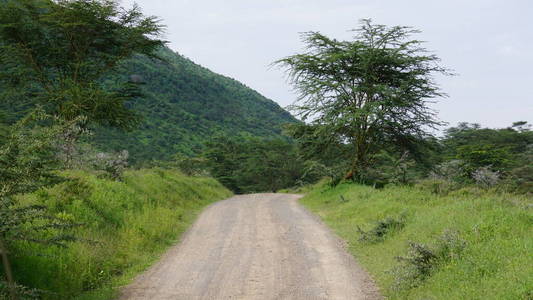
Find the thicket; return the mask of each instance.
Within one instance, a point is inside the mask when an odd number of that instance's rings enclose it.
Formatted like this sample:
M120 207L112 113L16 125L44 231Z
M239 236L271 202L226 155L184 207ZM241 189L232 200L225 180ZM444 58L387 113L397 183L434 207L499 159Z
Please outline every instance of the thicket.
M500 129L483 128L476 124L463 123L445 130L443 136L439 138L429 137L419 145L418 151L423 155L422 159L415 159L409 151L400 151L394 148L380 150L372 159L372 165L366 168L364 173L360 173L356 182L381 188L387 185L415 185L437 194L445 194L468 186L475 185L485 189L492 188L519 193L533 193L533 134L526 122L518 122L509 127ZM322 178L329 178L330 185L334 186L344 181L354 181L350 174L349 146L340 142L324 146L319 137L312 135L312 131L301 125L294 125L286 130L288 137L284 139L264 139L247 136L218 136L205 145L205 149L200 155L192 157L178 154L170 161L156 165L179 168L187 174L210 174L234 192L243 193L280 190L300 187L317 181Z
M179 154L175 155L171 161L155 163L158 167L177 168L188 175L202 175L209 174L235 193L272 192L298 185L314 182L325 175L321 173L314 172L305 164L307 163L299 154L296 145L288 139L265 139L249 136L217 136L205 145L205 149L200 156L190 157Z

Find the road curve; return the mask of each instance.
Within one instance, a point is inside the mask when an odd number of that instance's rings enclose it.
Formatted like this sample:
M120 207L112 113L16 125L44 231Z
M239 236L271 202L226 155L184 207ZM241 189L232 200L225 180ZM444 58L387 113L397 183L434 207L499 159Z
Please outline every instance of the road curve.
M298 195L278 194L253 194L237 196L213 204L203 212L179 244L170 249L160 261L122 290L119 300L207 299L380 299L377 290L368 275L360 269L353 259L344 249L341 241L337 238L319 221L297 203Z

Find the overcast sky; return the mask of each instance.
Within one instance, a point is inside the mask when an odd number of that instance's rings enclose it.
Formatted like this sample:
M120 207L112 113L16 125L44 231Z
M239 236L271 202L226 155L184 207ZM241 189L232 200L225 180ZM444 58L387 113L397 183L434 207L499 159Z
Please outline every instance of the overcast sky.
M169 47L213 71L236 79L285 107L296 99L281 70L268 67L275 60L302 51L302 45L299 33L307 31L317 31L337 39L351 39L353 34L349 30L357 27L361 18L371 18L377 24L410 26L423 31L417 38L427 41L426 47L436 53L442 60L442 65L454 70L459 76L438 78L438 82L449 96L433 106L439 111L439 117L452 125L462 121L475 122L490 127L505 127L518 120L533 122L533 0L443 0L437 1L419 0L201 0L136 0L146 14L159 16L167 27L165 37L170 42ZM127 7L134 1L124 0L123 4Z

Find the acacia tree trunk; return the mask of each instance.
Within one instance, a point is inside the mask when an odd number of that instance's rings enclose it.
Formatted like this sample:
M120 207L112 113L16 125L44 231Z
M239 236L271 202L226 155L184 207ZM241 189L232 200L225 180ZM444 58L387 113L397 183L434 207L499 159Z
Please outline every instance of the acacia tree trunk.
M11 269L10 264L8 259L7 250L5 246L4 247L4 242L2 238L0 236L0 254L2 259L2 263L4 267L4 270L8 287L10 295L11 300L16 300L18 299L16 291L16 288Z
M361 133L362 132L358 132L354 135L353 140L354 153L353 155L351 167L351 179L354 181L361 180L363 176L363 172L367 165L367 151L366 138L365 134Z

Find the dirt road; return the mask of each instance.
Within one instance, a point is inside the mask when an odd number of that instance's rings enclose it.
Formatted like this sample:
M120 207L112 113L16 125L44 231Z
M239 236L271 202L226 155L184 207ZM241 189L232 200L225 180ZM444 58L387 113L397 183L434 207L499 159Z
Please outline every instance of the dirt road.
M357 265L351 256L343 249L342 244L326 227L297 203L298 195L276 194L254 194L233 197L227 200L216 203L205 210L181 242L170 250L159 262L123 290L120 300L201 299L379 299L378 294L371 280Z

